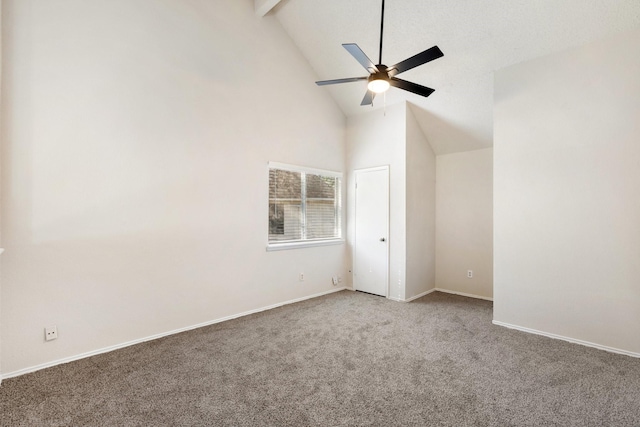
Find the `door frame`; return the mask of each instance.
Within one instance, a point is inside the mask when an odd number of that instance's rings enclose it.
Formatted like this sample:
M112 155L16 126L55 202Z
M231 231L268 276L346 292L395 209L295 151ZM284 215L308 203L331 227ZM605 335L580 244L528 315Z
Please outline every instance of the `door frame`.
M359 174L383 170L387 172L387 189L386 194L387 206L386 237L387 241L386 248L386 255L385 259L387 264L385 282L386 282L384 298L389 298L390 292L390 246L391 242L390 235L390 165L382 165L380 166L358 169L354 169L354 184L353 188L354 192L354 237L352 253L353 266L352 267L354 273L353 288L355 292L357 290L355 274L356 270L357 233L357 184Z

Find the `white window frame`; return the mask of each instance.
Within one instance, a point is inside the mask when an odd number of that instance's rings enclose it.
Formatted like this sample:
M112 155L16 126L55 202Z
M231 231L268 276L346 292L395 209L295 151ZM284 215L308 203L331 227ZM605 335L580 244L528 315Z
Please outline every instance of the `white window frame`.
M310 239L274 242L269 242L269 227L267 224L267 242L266 251L274 251L300 248L344 244L343 231L343 219L342 215L343 195L343 174L340 172L306 167L269 161L267 171L267 182L269 182L269 170L274 169L332 177L339 178L340 186L338 190L339 197L338 202L338 212L337 214L339 223L338 230L338 237L317 239ZM305 189L303 184L303 192L302 196L303 204L305 199L304 195ZM267 213L269 208L269 199L267 194Z

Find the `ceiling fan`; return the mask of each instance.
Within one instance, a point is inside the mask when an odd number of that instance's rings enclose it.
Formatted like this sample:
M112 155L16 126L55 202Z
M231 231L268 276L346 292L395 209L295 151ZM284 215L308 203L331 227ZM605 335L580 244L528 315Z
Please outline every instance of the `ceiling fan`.
M439 58L443 56L442 52L436 45L430 48L398 63L390 67L382 64L382 55L385 0L382 0L382 13L380 31L380 37L379 62L376 66L360 48L357 44L353 43L341 44L345 49L368 71L370 75L366 77L356 77L331 80L318 81L315 83L319 86L368 80L368 89L361 103L362 106L369 105L373 105L373 100L376 94L385 92L392 86L426 97L433 93L434 89L394 77L401 73Z

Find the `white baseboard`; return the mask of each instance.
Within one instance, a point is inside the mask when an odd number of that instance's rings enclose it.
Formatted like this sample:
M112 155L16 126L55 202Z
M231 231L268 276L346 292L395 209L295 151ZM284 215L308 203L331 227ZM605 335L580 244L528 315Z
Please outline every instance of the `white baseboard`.
M562 340L568 342L598 349L618 354L630 356L636 358L640 358L640 353L638 353L602 345L590 342L555 334L515 325L495 320L491 321L495 325L524 332L543 336L554 339Z
M404 300L404 302L410 302L432 293L438 290L434 288L409 298Z
M471 294L454 291L449 290L440 288L437 288L433 290L435 291L467 297L484 300L491 301L493 301L493 298L487 297Z
M485 297L477 295L458 292L440 288L435 288L419 294L407 299L403 299L392 297L388 297L388 299L398 302L409 302L420 298L434 292L440 292L462 296L467 297L489 301L493 301L493 298Z
M402 302L407 303L420 298L429 294L436 291L436 289L433 289L429 290L414 296L407 299L403 299L391 297L386 298L397 302Z
M340 287L323 292L295 299L240 313L220 318L194 325L185 327L162 333L99 349L45 363L26 368L0 375L0 384L2 380L22 375L58 365L113 351L134 345L164 337L191 330L234 319L283 306L326 295L348 289L345 287Z

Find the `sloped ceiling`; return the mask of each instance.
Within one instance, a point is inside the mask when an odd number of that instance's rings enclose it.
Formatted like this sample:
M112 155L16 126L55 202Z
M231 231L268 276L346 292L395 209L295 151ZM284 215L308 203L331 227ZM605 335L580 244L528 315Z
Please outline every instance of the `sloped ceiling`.
M406 100L412 104L412 109L437 155L491 147L493 142L493 72L506 66L563 50L621 32L640 27L640 0L386 0L383 63L391 65L435 45L439 46L444 53L444 57L404 73L399 77L436 89L430 97L424 98L393 88L386 93L386 106ZM368 75L366 71L343 49L341 43L357 43L376 64L378 52L381 0L282 0L272 11L315 70L319 80ZM384 107L385 98L378 95L372 108L359 106L366 89L365 81L317 88L329 92L346 116Z

